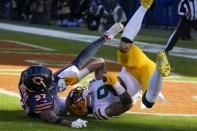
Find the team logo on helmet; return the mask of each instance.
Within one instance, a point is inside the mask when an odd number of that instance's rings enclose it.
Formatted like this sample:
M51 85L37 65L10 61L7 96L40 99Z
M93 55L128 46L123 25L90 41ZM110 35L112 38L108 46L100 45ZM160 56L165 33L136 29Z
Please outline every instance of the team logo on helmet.
M53 79L53 75L51 70L44 66L40 65L35 65L37 66L32 66L25 70L23 72L21 76L22 81L23 81L26 88L31 91L46 91L50 89L51 89Z
M78 87L72 90L71 91L68 96L66 100L66 104L68 109L68 112L71 114L69 115L78 116L83 116L83 117L88 115L87 103L87 99L88 91L86 87Z

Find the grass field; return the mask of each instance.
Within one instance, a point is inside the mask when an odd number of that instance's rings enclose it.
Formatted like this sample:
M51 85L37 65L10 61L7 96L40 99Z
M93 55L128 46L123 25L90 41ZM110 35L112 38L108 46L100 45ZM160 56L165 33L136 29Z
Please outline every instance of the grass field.
M82 49L86 47L89 43L81 42L77 41L54 38L53 38L42 36L33 35L29 34L12 32L10 31L0 30L0 39L5 40L14 40L28 43L37 45L54 49L56 49L56 51L49 53L57 53L74 54L78 54L81 50ZM170 56L169 59L173 69L175 69L173 71L179 74L187 76L197 76L197 72L195 71L197 66L197 61L193 59L184 58L180 57L176 57ZM112 60L116 60L116 49L118 48L114 47L105 46L101 48L96 55L97 57L101 57ZM151 53L145 53L154 60L155 60L155 54ZM186 42L188 43L186 45L190 46L190 42ZM72 44L74 43L79 43L77 44ZM43 52L47 52L45 51L40 51ZM141 40L143 38L142 36ZM153 38L152 38L153 40L155 39ZM194 48L196 46L195 44ZM192 63L194 64L189 64Z
M126 114L116 117L109 121L98 121L94 120L91 116L86 119L90 122L88 124L88 128L80 130L107 130L105 131L114 130L126 130L149 131L172 131L176 130L189 131L197 131L197 117L175 117L144 115L130 114L126 113ZM51 125L46 123L39 119L34 119L27 117L25 113L22 109L18 98L0 94L0 131L14 131L12 130L20 131L31 131L35 131L39 130L46 131L53 131L73 130L73 129L57 125ZM2 30L0 30L0 40L14 40L28 43L50 48L57 49L53 52L49 52L52 53L76 54L88 45L88 43L69 40L53 38L14 32ZM193 59L184 58L178 57L171 57L170 55L169 59L171 63L174 72L183 76L179 78L172 78L175 80L189 80L197 82L197 61ZM144 29L137 38L137 40L149 42L156 43L164 44L171 32L172 31L165 31L156 29L150 30ZM103 57L112 60L116 60L116 48L114 47L105 46L95 55L98 57ZM185 47L190 48L197 49L197 41L191 42L180 41L179 43L180 47ZM82 33L89 34L94 34L99 35L100 33L88 31L83 29L69 28L65 31ZM155 59L155 54L151 53L146 53L153 59ZM48 51L30 51L35 52L45 53ZM77 119L68 117L67 118L72 120ZM17 70L15 73L20 73ZM78 44L72 44L74 43L80 43Z
M177 130L184 131L193 131L197 130L197 124L196 126L197 118L197 117L173 117L159 116L143 115L129 114L125 114L118 117L113 118L112 120L106 121L97 121L92 118L94 117L88 116L90 117L86 118L89 122L88 123L88 128L82 129L79 130L98 131L107 131L111 130L115 131L118 130L125 131L123 130L138 131L173 131ZM57 125L51 125L46 123L39 119L34 118L30 118L26 116L24 111L21 108L19 100L17 97L12 97L0 94L1 103L0 104L0 115L1 113L0 120L0 125L1 131L35 131L54 131L77 130L66 127ZM73 120L77 119L73 117L74 118L67 117L67 119Z

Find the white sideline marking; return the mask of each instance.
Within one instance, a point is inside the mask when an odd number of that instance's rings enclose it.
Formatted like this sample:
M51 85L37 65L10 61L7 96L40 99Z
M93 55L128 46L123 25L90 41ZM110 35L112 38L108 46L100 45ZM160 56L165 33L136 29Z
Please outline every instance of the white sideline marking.
M86 42L92 42L99 38L98 36L89 35L83 34L71 33L60 31L50 29L46 29L33 27L23 26L11 24L0 23L0 29L1 29L20 32L33 34L52 37L59 38L61 38ZM181 48L175 47L170 53L171 55L176 56L188 58L195 59L197 59L197 50L195 49ZM145 51L148 52L155 53L159 52L159 50L163 49L165 46L143 42L137 42L136 40L137 45ZM107 44L107 45L112 46L118 46L120 40L116 39L115 39L108 43Z
M197 117L197 114L178 114L164 113L148 113L136 112L128 111L125 113L130 114L134 114L147 115L160 116L164 116L177 117Z
M32 64L36 64L47 65L47 63L36 60L24 60L27 62Z
M193 84L197 84L197 82L196 81L186 80L172 80L174 79L171 80L167 79L169 80L164 80L164 82L169 82L178 83L182 83L187 84L188 83Z
M10 49L6 48L0 48L0 50L4 50L17 51L29 51L31 49L18 48L19 49L15 48L8 48Z
M197 117L197 114L175 114L161 113L148 113L134 112L128 111L125 113L130 114L135 114L146 115L161 116L169 116L174 117L172 116L179 117ZM11 91L5 90L0 88L0 94L5 94L6 95L15 97L20 98L20 97L19 93L16 93ZM66 97L61 97L64 98Z
M40 46L27 43L17 41L9 40L1 40L6 42L15 43L21 45L23 45L36 48L48 51L55 51L55 49L48 48Z
M50 66L58 66L62 67L66 65L64 64L60 64L50 63L46 63L51 61L39 60L24 60L27 62L33 64L38 64Z
M11 91L5 90L1 88L0 89L0 94L4 94L10 96L16 97L20 98L20 95L17 93Z

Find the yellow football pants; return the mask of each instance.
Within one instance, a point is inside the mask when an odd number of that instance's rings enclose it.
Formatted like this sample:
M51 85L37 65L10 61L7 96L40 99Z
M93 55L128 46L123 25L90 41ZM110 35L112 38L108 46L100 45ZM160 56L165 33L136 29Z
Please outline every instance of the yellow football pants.
M117 56L119 63L123 66L124 66L128 73L130 73L133 77L137 79L141 85L144 94L146 90L147 90L149 85L149 81L153 74L156 68L156 64L146 56L140 48L134 44L132 44L129 52L125 53L123 53L119 51L117 51Z

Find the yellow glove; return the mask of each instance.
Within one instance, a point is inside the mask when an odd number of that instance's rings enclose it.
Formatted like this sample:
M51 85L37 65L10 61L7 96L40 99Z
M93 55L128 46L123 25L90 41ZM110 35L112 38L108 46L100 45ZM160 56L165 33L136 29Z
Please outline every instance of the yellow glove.
M68 85L72 85L70 86L74 85L79 82L78 77L76 76L68 76L63 78L67 86Z
M141 5L142 5L146 8L150 8L150 7L152 4L154 0L141 0Z
M117 81L118 83L118 79L115 73L108 73L103 76L103 81L105 85L112 85L112 86L116 84Z

